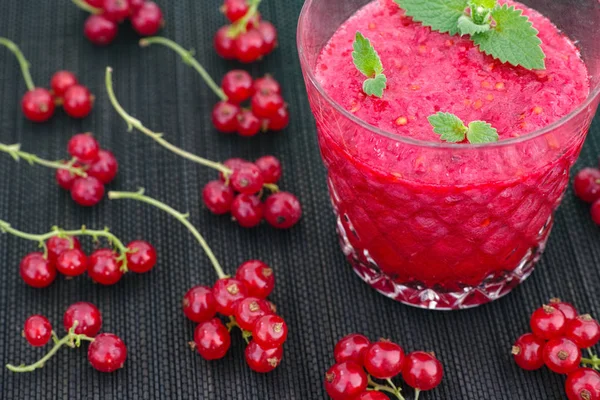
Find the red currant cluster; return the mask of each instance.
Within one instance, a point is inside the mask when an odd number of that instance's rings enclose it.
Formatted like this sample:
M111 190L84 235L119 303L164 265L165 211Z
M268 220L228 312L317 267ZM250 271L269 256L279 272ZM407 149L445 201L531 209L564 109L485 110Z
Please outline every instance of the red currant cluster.
M431 353L417 351L406 355L401 347L397 344L387 340L372 342L364 336L359 334L350 334L339 341L336 345L334 351L335 365L328 370L325 376L325 388L329 396L335 400L388 400L387 393L401 400L405 399L401 393L401 388L393 383L392 378L401 375L404 381L411 387L415 389L415 400L419 398L420 392L431 390L438 386L441 382L443 377L443 367L439 360ZM386 384L376 382L373 378L385 380Z
M7 222L0 220L0 231L25 239L38 242L45 251L29 253L20 262L20 275L26 284L35 288L45 288L51 284L59 273L71 278L87 273L93 281L102 285L112 285L117 283L126 272L145 273L151 270L155 266L157 258L156 251L152 245L144 241L139 240L133 241L126 246L114 235L106 229L102 230L90 230L84 227L79 230L65 231L55 227L51 232L44 234L32 234L20 231L14 228ZM97 241L100 237L104 237L113 245L116 250L105 248L97 249L88 257L82 249L77 236L90 236Z
M258 226L264 218L273 227L283 229L291 228L300 220L302 213L301 205L297 198L291 193L278 191L276 184L282 175L281 165L278 159L272 156L264 156L253 163L237 158L226 160L223 165L233 172L229 175L220 174L220 180L211 181L203 189L203 200L208 209L213 213L219 215L230 213L240 226L250 228ZM263 203L260 198L264 187L275 192L269 195Z
M93 304L85 302L80 302L70 305L63 316L63 324L68 334L60 339L56 335L49 320L44 315L32 315L25 321L23 336L32 346L39 347L45 346L53 338L54 347L42 358L34 364L16 366L8 364L7 368L13 372L30 372L42 367L59 349L65 345L72 348L79 347L82 341L90 342L88 349L88 360L93 368L101 372L113 372L123 367L127 357L127 348L123 341L117 336L111 333L98 334L102 325L102 319L100 311Z
M558 299L552 299L549 305L544 305L533 313L530 320L530 326L533 333L529 333L522 336L516 341L512 349L512 353L518 366L526 370L533 371L541 368L545 365L552 371L559 374L568 374L565 389L569 400L600 400L600 374L595 371L600 370L600 359L590 351L600 340L600 324L589 315L579 315L574 306ZM588 349L591 358L582 357L581 349ZM590 368L581 368L582 364Z
M103 46L110 44L116 37L118 32L118 25L128 19L130 20L132 26L137 33L142 36L148 36L156 34L162 27L164 23L162 11L158 5L152 1L140 0L72 0L76 5L91 14L87 19L84 25L84 34L89 41L96 45Z
M591 211L592 220L598 225L600 225L600 169L594 168L585 168L576 175L574 183L574 190L576 195L582 200L592 204Z
M252 63L271 53L277 45L278 33L274 25L267 21L262 20L258 7L261 0L225 0L222 7L222 11L226 17L232 24L224 26L217 31L214 40L214 46L218 55L226 59L235 60L245 63Z

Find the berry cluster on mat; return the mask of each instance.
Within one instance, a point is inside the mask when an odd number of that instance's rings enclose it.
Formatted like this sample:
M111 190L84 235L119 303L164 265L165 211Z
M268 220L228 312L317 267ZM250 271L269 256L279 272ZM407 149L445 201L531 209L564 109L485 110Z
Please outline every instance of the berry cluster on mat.
M105 46L111 43L116 37L118 33L119 25L126 20L130 21L133 28L140 36L150 36L156 34L164 25L164 21L162 12L159 6L155 3L151 1L141 0L71 0L81 9L91 14L86 20L84 26L84 34L87 39L94 44L100 46Z
M388 340L381 339L376 342L372 342L365 336L358 334L350 334L339 341L335 346L334 353L336 364L327 371L324 384L327 393L334 400L389 400L390 398L404 400L401 388L393 382L394 377L401 376L405 383L415 390L415 400L419 400L420 392L432 390L441 383L443 376L443 366L433 353L418 351L406 354L399 345Z
M531 333L524 334L515 343L512 349L512 353L518 366L526 370L533 371L546 366L555 373L567 375L565 386L566 393L569 400L600 400L600 366L600 359L593 352L591 348L598 344L600 340L600 324L588 314L580 315L572 304L553 298L547 305L543 305L532 314L530 321ZM589 359L582 356L583 348L589 353Z
M82 341L89 342L87 357L92 367L101 372L113 372L123 367L127 357L127 348L123 341L117 336L111 333L99 333L102 325L102 316L97 307L87 302L78 302L68 307L63 318L63 325L67 333L64 337L58 338L49 321L44 315L35 315L28 317L24 324L23 335L29 344L36 347L46 346L52 340L54 345L47 354L35 363L28 365L22 364L18 366L7 364L6 367L13 372L30 372L43 367L47 362L63 345L73 348L80 347Z
M278 36L277 29L270 22L263 20L258 10L261 0L225 0L221 9L224 14L231 24L224 26L217 31L214 40L214 46L218 55L226 59L233 60L237 60L244 63L252 63L271 53L277 45Z
M600 225L600 169L596 168L585 168L576 175L574 182L574 190L576 195L584 202L592 204L591 209L591 216L593 221L598 225Z

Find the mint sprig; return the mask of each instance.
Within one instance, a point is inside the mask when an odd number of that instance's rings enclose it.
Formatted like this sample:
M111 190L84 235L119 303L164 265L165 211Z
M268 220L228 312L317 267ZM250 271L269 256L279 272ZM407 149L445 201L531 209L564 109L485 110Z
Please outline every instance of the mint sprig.
M383 93L387 86L387 77L383 73L384 69L380 58L370 41L357 31L353 47L354 50L352 54L354 64L361 73L367 77L363 84L363 91L370 96L375 96L379 98L383 98Z
M496 129L490 124L484 121L473 121L467 125L458 117L454 114L442 112L439 112L427 118L434 129L434 132L440 135L440 139L452 143L458 143L467 139L469 143L474 144L497 142L499 137Z
M541 41L536 30L527 16L523 15L523 11L512 6L505 5L499 6L495 0L394 0L405 12L409 16L436 31L453 35L457 34L468 35L479 48L483 52L503 62L507 62L515 66L521 66L527 69L545 69L545 55L541 47Z

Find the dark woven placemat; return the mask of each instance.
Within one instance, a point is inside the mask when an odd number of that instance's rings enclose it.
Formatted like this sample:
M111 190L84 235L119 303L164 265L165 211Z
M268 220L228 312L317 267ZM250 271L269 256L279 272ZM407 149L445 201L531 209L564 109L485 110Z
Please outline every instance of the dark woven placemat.
M55 223L68 228L108 226L125 241L143 237L158 246L159 264L153 272L144 276L126 276L116 287L100 287L84 277L69 281L59 278L49 289L37 290L26 287L17 274L20 259L36 245L4 234L0 239L0 363L34 361L43 351L29 348L20 334L23 321L32 313L45 313L62 332L62 313L73 301L91 301L103 311L105 331L115 332L126 341L130 354L125 368L113 374L99 374L88 365L85 350L63 350L41 370L28 374L13 374L0 367L0 399L326 399L322 384L323 374L332 363L335 340L350 332L361 332L373 338L389 337L410 350L435 350L447 369L443 384L422 399L563 399L563 378L543 370L529 374L518 369L508 353L513 340L528 329L529 312L553 295L568 299L584 311L600 314L600 231L590 220L588 207L567 193L545 254L531 278L505 298L477 309L459 312L431 312L407 307L381 296L360 281L350 269L339 249L313 122L307 101L295 46L295 27L302 0L268 0L261 6L264 17L277 23L281 37L281 47L263 62L248 68L255 76L270 71L282 82L293 120L284 133L263 135L250 140L216 134L210 122L210 111L216 99L194 72L164 48L139 49L135 35L125 25L112 47L95 49L81 34L85 15L66 0L4 1L0 9L0 34L19 43L32 64L34 81L45 86L54 71L64 68L75 71L98 98L92 116L80 122L59 114L48 124L33 125L22 118L19 102L25 88L16 60L6 51L0 48L0 143L22 143L24 148L50 159L64 158L67 139L76 132L93 131L104 146L115 151L122 169L112 189L133 190L142 185L147 193L191 214L191 220L206 235L217 256L231 273L245 259L259 258L274 266L279 281L272 297L291 327L282 366L266 377L251 372L244 364L242 339L237 335L229 355L221 361L208 363L186 347L194 328L181 314L180 301L186 290L197 283L210 284L216 279L208 261L189 233L176 221L160 211L134 202L104 203L90 210L78 208L56 185L51 171L13 162L7 155L0 155L0 217L25 231L44 232ZM217 174L167 152L139 133L126 133L126 127L110 106L103 87L104 69L109 64L115 69L116 91L123 105L134 115L181 147L217 160L238 156L254 159L270 152L282 160L285 170L282 186L300 196L306 216L297 228L282 232L265 227L247 231L204 210L199 197L202 186ZM197 57L216 78L237 65L220 60L212 48L212 35L224 21L218 10L219 0L159 0L168 22L163 34L186 46L195 48ZM596 119L578 166L595 165L600 149L600 119Z

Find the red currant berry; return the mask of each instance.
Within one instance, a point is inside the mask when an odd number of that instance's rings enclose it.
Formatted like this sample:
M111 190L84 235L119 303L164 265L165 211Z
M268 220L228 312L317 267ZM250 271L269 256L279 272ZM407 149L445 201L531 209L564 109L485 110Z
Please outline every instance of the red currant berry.
M240 136L247 137L252 137L258 134L262 128L262 124L261 120L254 115L251 110L241 110L237 118L237 131Z
M151 1L147 1L131 16L131 23L135 31L142 36L148 36L155 35L160 30L164 23L162 11L158 5Z
M565 385L565 388L568 400L600 400L600 374L592 369L588 368L581 368L568 375Z
M63 109L71 118L85 118L91 112L93 105L93 100L94 98L86 87L81 85L74 85L65 92L63 100Z
M202 195L204 203L211 212L217 215L222 215L230 212L234 197L234 191L230 186L219 180L215 180L208 183L203 190Z
M236 56L235 39L229 36L229 26L224 26L217 31L214 40L214 46L217 54L223 58L228 59L234 59Z
M268 74L263 77L255 80L253 85L253 89L254 93L263 92L274 93L281 94L281 87L277 80L276 80L270 75Z
M568 323L564 333L565 337L572 341L581 349L590 348L596 345L600 340L600 324L588 314L576 317L576 318Z
M378 342L372 343L367 350L364 357L364 366L368 373L373 376L380 379L386 379L391 378L401 373L404 364L405 356L403 349L398 345L389 341L381 340Z
M125 20L130 14L129 4L127 0L103 0L103 5L102 7L104 11L102 15L109 20L115 22L119 23Z
M255 164L250 163L246 163L233 170L230 179L231 184L234 190L240 193L251 195L257 193L262 189L264 182L261 171Z
M185 295L182 302L183 310L187 318L196 323L201 323L209 320L215 317L217 304L211 288L204 286L197 286L190 289Z
M576 344L567 338L556 338L558 339L553 339L546 343L543 354L544 361L547 367L554 372L560 374L567 374L576 370L579 366L581 359L581 354L580 350Z
M85 273L87 269L88 265L88 261L87 257L84 252L79 249L74 248L63 251L58 257L56 263L56 269L62 274L66 276L73 277L81 275Z
M84 34L89 41L98 46L105 46L111 43L117 35L118 31L118 27L116 23L100 15L90 15L87 19L84 25Z
M246 287L250 296L266 299L271 293L275 285L275 277L271 268L266 264L258 260L250 260L241 264L236 273L236 279L242 282Z
M272 313L269 303L266 300L253 297L248 297L237 302L235 313L234 315L240 328L247 331L252 331L259 318Z
M48 252L48 258L51 264L56 264L59 256L65 251L71 249L81 249L81 245L79 239L76 237L61 238L61 237L54 236L49 239L46 244Z
M269 156L264 156L255 161L255 165L260 169L262 177L263 177L264 183L274 184L278 182L282 175L282 169L280 161L276 157L268 155Z
M50 84L54 96L61 98L69 88L79 83L76 77L73 73L69 71L62 70L58 71L52 76Z
M545 305L538 309L533 313L530 321L530 325L533 333L540 338L547 340L553 339L561 336L566 327L566 317L562 312L553 307Z
M578 315L576 308L572 304L565 302L558 298L554 298L550 300L550 306L559 310L565 315L567 322L575 319Z
M117 174L118 170L118 163L115 157L112 152L105 150L100 149L98 153L98 158L90 165L86 171L87 174L96 178L104 184L108 184L112 182L115 178Z
M222 10L229 21L233 23L245 16L249 9L249 5L246 0L225 0Z
M260 32L255 29L253 29L239 35L235 40L235 56L237 60L243 63L251 63L257 60L263 56L262 49L264 44L264 40Z
M146 2L146 0L128 0L129 6L130 12L131 10L131 15L135 14L135 12L141 8Z
M229 101L235 104L240 104L251 97L253 90L253 80L250 74L243 70L232 70L226 74L223 78L221 86Z
M426 391L431 390L438 386L441 382L443 377L443 369L442 365L436 357L432 354L420 351L416 351L407 355L404 364L402 372L402 377L409 386L419 391Z
M577 197L588 203L592 203L599 199L600 199L600 170L593 168L585 168L576 175L574 182L574 190Z
M55 178L58 184L62 189L66 190L70 190L74 181L77 177L76 175L65 169L57 169L55 174ZM82 164L76 163L72 166L80 168Z
M592 205L591 210L591 215L592 219L595 224L600 225L600 200L598 200Z
M515 361L519 367L525 370L531 371L539 369L544 366L543 352L546 341L530 333L521 336L514 344L511 351Z
M266 129L272 131L279 131L285 129L289 125L290 119L289 112L286 104L278 109L276 113L266 120Z
M330 368L325 375L325 388L328 395L334 400L342 400L353 399L366 390L368 383L367 375L361 365L350 361L337 364Z
M68 332L74 325L77 321L77 325L73 333L79 334L83 334L90 337L96 336L102 327L102 317L100 312L96 306L88 302L77 302L68 307L63 317L63 326Z
M83 163L90 163L98 159L100 147L98 143L91 134L85 133L81 133L73 136L68 142L67 149L70 155Z
M22 111L26 118L33 122L39 123L47 121L53 116L55 109L54 99L49 91L43 88L36 88L29 91L23 96L21 104L22 108Z
M249 163L249 161L239 158L232 158L227 160L222 164L226 167L232 171L233 171L238 168L247 163ZM222 172L219 175L220 180L224 182L227 180Z
M203 358L207 360L214 360L223 358L229 349L231 344L231 340L230 333L220 320L215 318L197 326L194 333L194 341L196 349Z
M276 28L270 22L266 21L261 21L258 25L257 29L260 33L263 39L263 45L261 50L263 55L267 55L273 51L277 45L277 40L278 36Z
M213 288L213 294L216 301L218 312L226 316L232 316L235 312L237 302L247 297L247 290L243 283L235 279L229 278L218 279Z
M252 96L251 105L253 113L257 116L261 118L269 118L276 115L278 113L279 109L285 106L285 102L280 94L273 92L262 91L256 93Z
M212 112L212 120L213 124L218 131L224 133L233 133L237 131L237 117L240 111L240 107L234 104L222 101L222 102L217 103Z
M116 284L121 279L123 274L120 268L121 266L116 258L116 254L110 249L100 249L93 252L89 259L88 270L89 277L95 282L107 286Z
M245 350L245 359L250 369L258 373L267 373L272 371L277 368L281 361L283 356L283 348L279 347L268 349L263 348L253 340L247 346Z
M126 256L128 270L137 273L145 273L151 270L156 265L157 259L157 254L155 248L150 243L140 240L131 242L126 246L129 251Z
M381 392L370 390L372 391L367 391L362 393L356 400L389 400L389 397L384 394Z
M284 319L276 315L265 315L256 321L254 328L252 331L253 339L255 342L264 348L274 348L283 345L287 338L288 332L287 324L285 323Z
M103 4L103 0L85 0L87 3L93 7L98 8L102 8Z
M350 334L338 341L334 350L334 357L337 363L348 361L353 361L360 365L363 365L364 356L371 343L370 343L369 339L362 335L358 334Z
M20 267L20 275L26 284L35 288L44 288L50 285L56 278L56 267L46 259L42 253L30 253L21 260Z
M257 196L243 194L239 194L234 200L232 204L231 213L233 217L239 225L245 228L250 228L258 226L262 220L264 212L264 207L260 200Z
M25 322L24 327L23 334L25 338L32 346L39 347L46 345L49 341L52 335L52 327L50 323L47 318L41 315L33 315L28 318Z
M296 197L290 193L286 192L278 192L269 196L266 200L264 208L264 216L269 224L276 228L287 229L298 223L302 215L302 211L300 203Z
M89 176L85 178L77 178L74 180L70 191L72 199L81 206L88 207L94 206L102 200L105 190L104 185L96 178L92 176Z
M88 360L92 366L94 368L99 371L108 373L113 372L123 367L127 357L127 348L123 341L116 335L108 333L103 333L94 338L94 341L88 346Z

